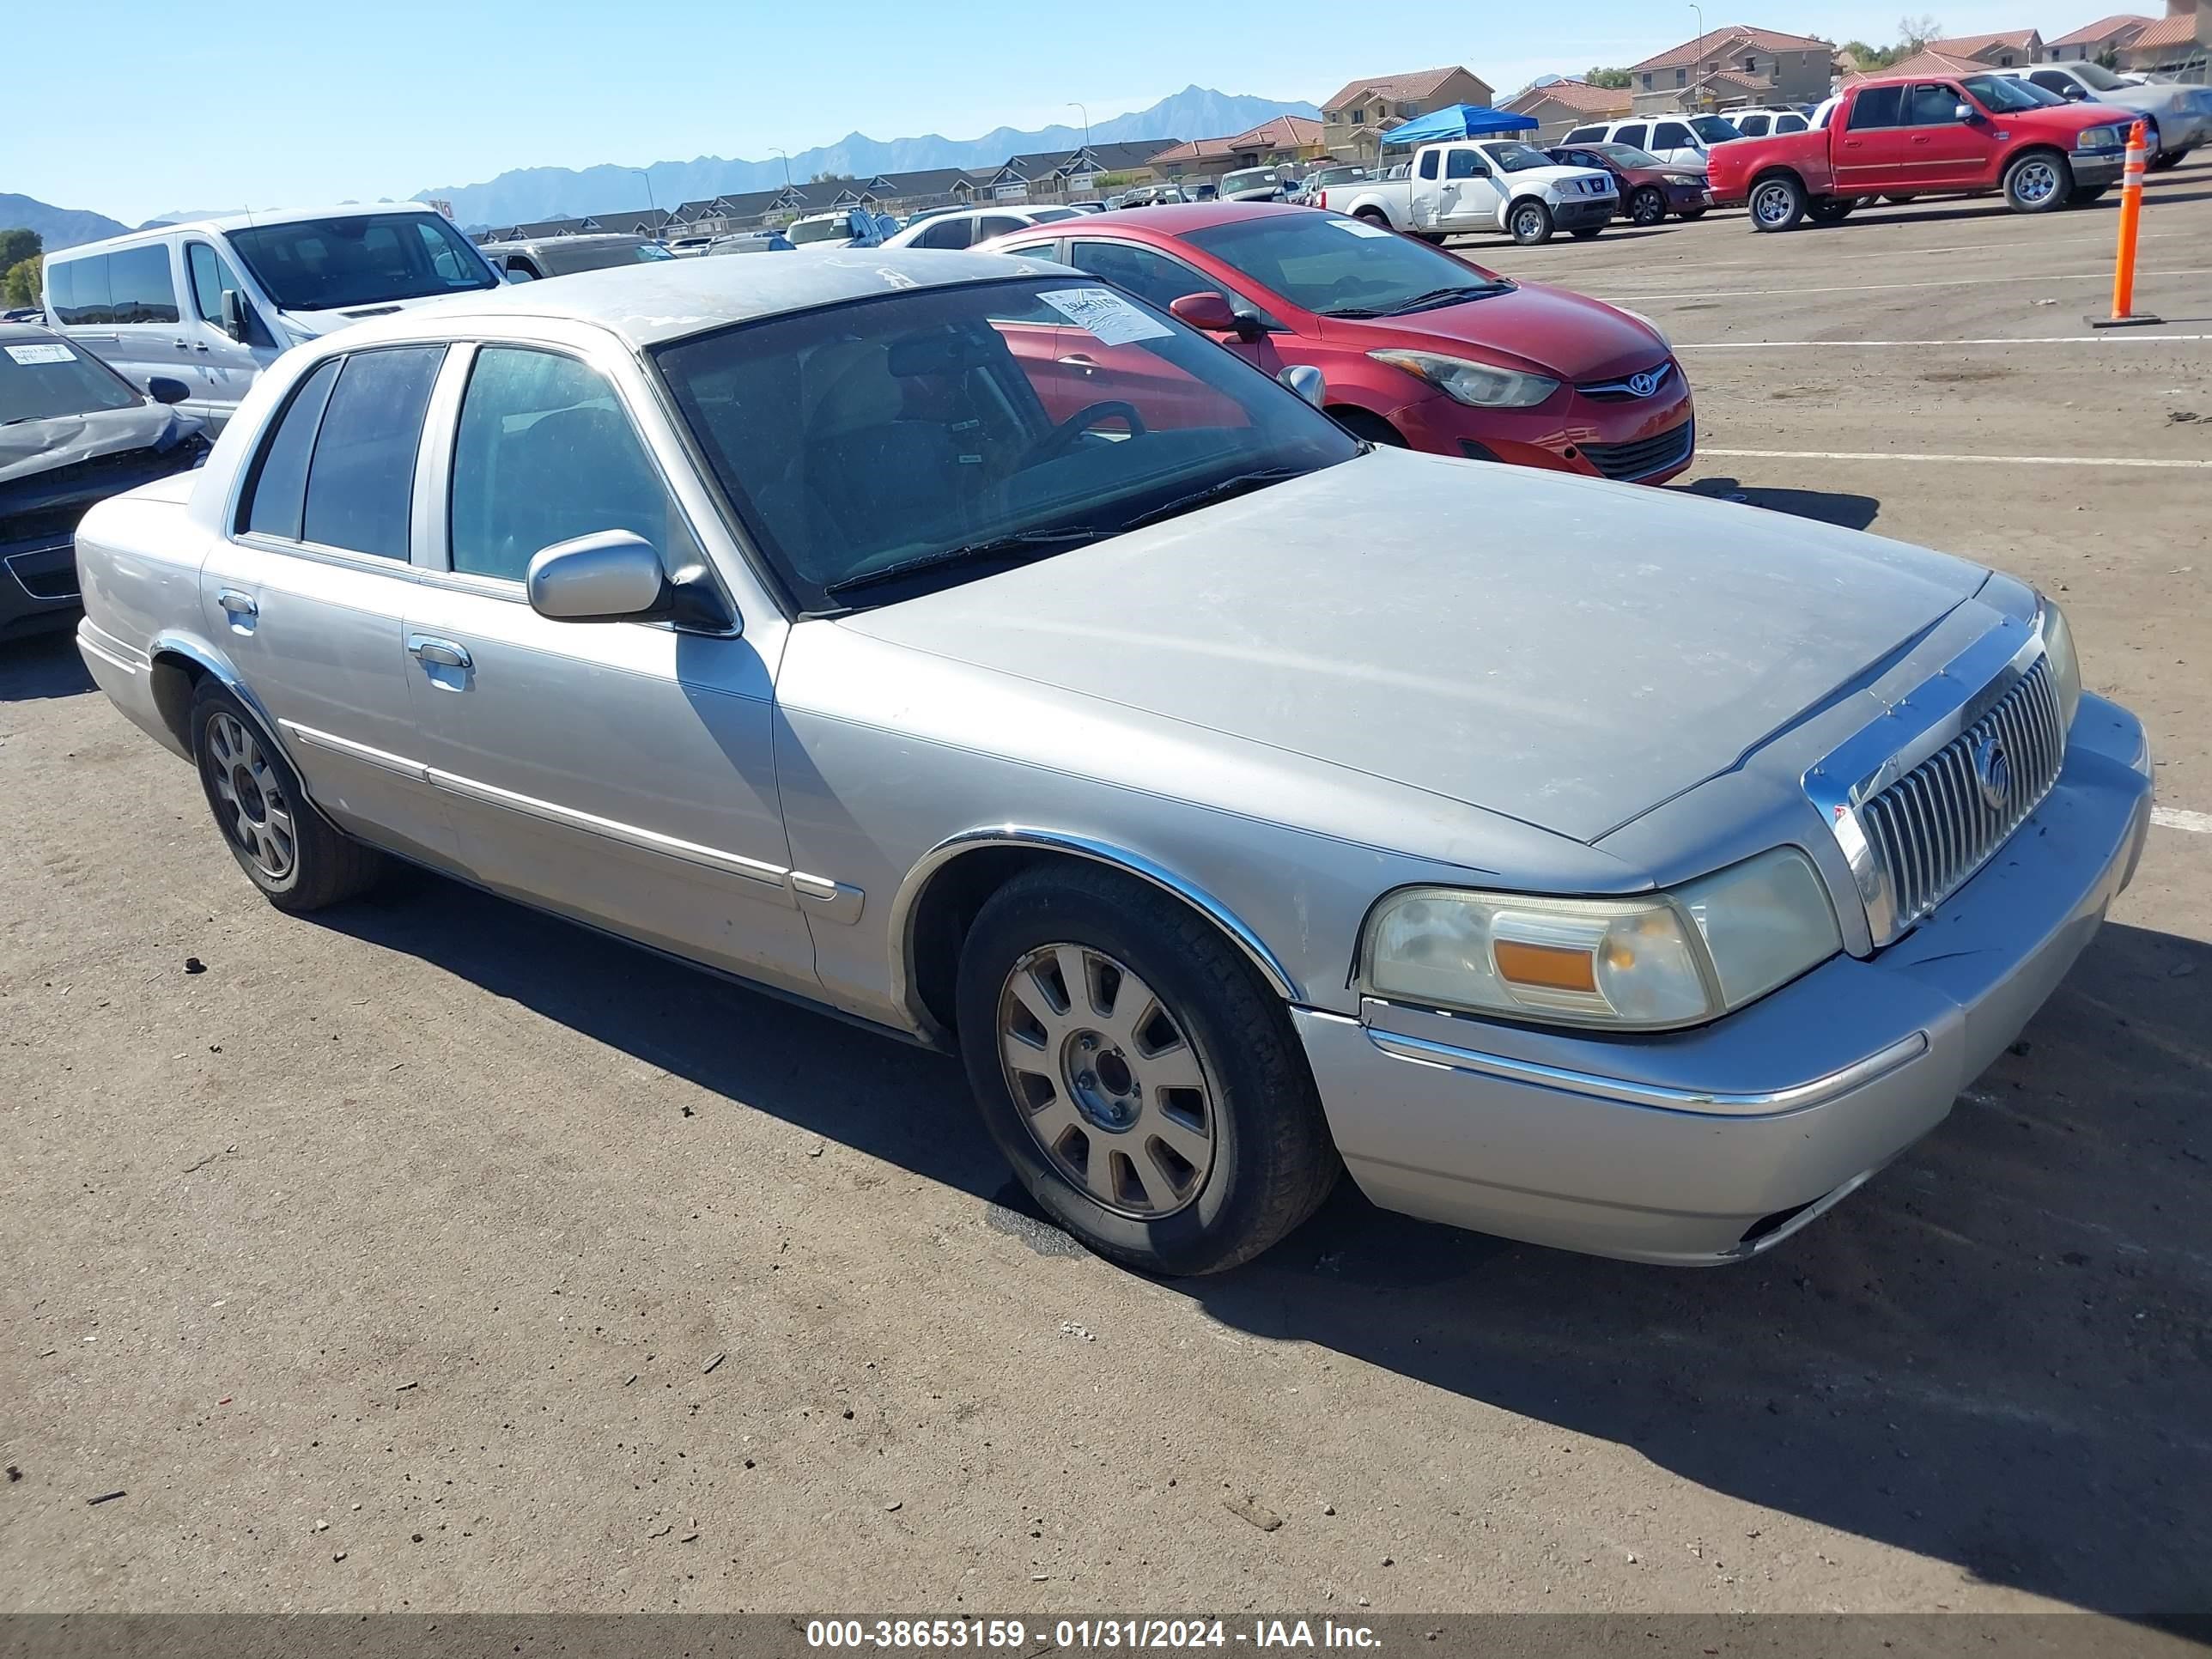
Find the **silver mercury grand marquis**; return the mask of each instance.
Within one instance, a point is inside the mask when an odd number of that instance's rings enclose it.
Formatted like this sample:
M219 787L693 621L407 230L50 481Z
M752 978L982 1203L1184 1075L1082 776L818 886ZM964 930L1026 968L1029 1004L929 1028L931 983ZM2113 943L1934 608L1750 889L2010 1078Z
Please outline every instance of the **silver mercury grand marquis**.
M1342 1167L1380 1206L1522 1239L1647 1262L1718 1264L1776 1245L1927 1133L2057 984L2133 872L2149 817L2149 757L2136 720L2083 689L2062 612L2020 581L1941 554L1736 506L1360 445L1289 388L1174 319L1056 265L978 254L869 253L668 263L486 293L362 324L289 352L262 376L204 467L96 506L79 530L85 660L118 707L197 769L218 826L246 873L279 908L306 911L358 892L393 854L885 1030L960 1052L987 1126L1040 1205L1098 1252L1155 1271L1204 1273L1264 1250L1317 1206Z

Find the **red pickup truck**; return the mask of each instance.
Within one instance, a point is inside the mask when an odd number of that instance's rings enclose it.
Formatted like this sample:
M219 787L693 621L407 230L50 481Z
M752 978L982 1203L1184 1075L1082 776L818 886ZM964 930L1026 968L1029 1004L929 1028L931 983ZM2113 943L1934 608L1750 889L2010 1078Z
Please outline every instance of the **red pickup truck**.
M2022 81L1978 73L1960 77L1897 77L1867 80L1848 89L1826 111L1824 123L1806 132L1722 143L1709 152L1709 185L1716 205L1748 204L1753 228L1765 233L1790 230L1808 216L1818 224L1838 222L1863 201L1875 197L1970 194L2000 190L2015 212L2036 213L2094 200L2118 179L2131 113L2094 104L2067 103Z

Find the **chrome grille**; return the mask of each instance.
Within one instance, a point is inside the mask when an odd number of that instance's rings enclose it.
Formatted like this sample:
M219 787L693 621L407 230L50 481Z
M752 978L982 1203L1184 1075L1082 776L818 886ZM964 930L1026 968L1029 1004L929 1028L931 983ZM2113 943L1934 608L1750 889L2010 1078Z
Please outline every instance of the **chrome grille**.
M1581 451L1607 478L1620 481L1634 481L1680 464L1688 457L1694 447L1693 422L1687 419L1650 437L1615 444L1585 443Z
M1859 805L1856 816L1889 899L1890 922L1880 943L1901 934L1934 908L1978 871L2049 793L2059 774L2066 746L2060 708L2048 660L2039 659L2018 683L1974 723L1914 769ZM1978 759L1988 744L2002 757L2009 783L2000 805L1985 793Z

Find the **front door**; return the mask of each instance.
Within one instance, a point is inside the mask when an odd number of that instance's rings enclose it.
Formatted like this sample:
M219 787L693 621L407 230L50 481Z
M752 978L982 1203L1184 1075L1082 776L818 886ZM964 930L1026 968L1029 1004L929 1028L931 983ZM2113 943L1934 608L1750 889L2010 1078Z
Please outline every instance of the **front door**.
M451 865L453 843L444 810L425 774L402 653L402 618L410 589L412 483L424 413L444 347L376 349L326 361L301 381L252 465L237 520L215 544L201 572L204 632L234 663L247 690L263 705L314 801L342 826L378 843L434 863Z
M1474 145L1456 145L1445 151L1437 228L1447 230L1495 229L1501 198L1488 159Z
M1996 146L1990 125L1978 120L1960 120L1956 112L1962 106L1972 109L1958 87L1946 83L1918 83L1909 88L1903 104L1899 137L1899 164L1914 185L1966 188L1984 180L1993 166Z
M659 947L788 989L815 987L811 937L798 907L774 775L772 673L751 640L641 622L562 623L542 617L526 602L524 578L537 551L580 535L623 529L645 537L672 571L704 562L694 534L611 381L580 358L550 349L490 343L475 350L451 431L448 503L449 568L414 588L404 623L405 665L433 781L450 801L463 866L475 880Z
M252 333L261 327L253 304L228 259L211 241L198 237L187 237L179 249L184 267L179 291L183 301L177 351L192 395L186 406L209 419L217 429L227 422L260 372L277 355L273 342L257 345L232 339L223 327L222 295L226 289L238 292Z

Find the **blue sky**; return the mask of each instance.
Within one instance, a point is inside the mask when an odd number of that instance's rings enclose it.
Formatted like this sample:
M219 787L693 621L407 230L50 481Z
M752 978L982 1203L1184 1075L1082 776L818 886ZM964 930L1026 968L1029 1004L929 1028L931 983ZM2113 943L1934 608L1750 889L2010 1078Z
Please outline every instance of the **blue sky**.
M1574 7L1535 7L1492 0L1400 0L1386 9L1208 8L1142 0L1053 5L1008 0L844 0L835 5L658 0L398 0L332 13L316 7L239 0L215 8L104 0L92 33L45 46L17 37L7 84L9 142L0 161L0 188L134 222L178 208L310 204L481 181L510 167L794 153L858 130L881 139L935 131L954 137L1075 119L1068 100L1082 100L1095 119L1145 106L1188 85L1318 102L1352 76L1462 62L1506 94L1539 74L1635 61L1695 33L1696 12L1671 0L1583 0ZM1704 19L1879 42L1894 37L1898 0L1714 0ZM2112 9L2101 0L1976 0L1971 4L1915 1L1954 33L2030 26L2059 35Z

